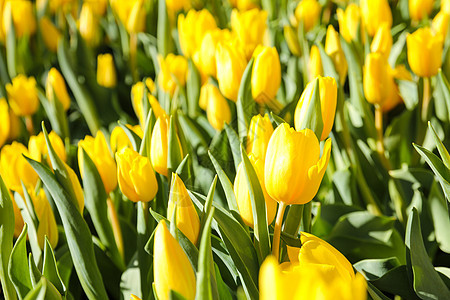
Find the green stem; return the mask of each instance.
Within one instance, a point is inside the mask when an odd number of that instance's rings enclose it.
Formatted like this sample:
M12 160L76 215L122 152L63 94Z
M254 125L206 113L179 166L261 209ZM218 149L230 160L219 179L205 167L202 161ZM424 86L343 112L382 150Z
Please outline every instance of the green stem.
M375 125L377 133L377 137L376 148L382 163L387 170L390 170L390 164L385 154L384 140L383 121L383 113L380 105L375 105Z
M287 206L284 202L280 202L278 208L274 232L272 248L272 253L276 258L278 261L279 257L279 251L280 243L281 231L284 213Z

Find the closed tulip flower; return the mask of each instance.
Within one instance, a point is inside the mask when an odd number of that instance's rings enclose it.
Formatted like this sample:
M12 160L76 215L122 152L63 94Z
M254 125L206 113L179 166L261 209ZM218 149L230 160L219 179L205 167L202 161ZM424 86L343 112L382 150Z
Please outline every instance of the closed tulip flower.
M160 65L160 72L158 76L158 84L163 90L171 95L175 92L177 85L184 86L186 82L187 71L188 67L188 63L185 57L169 53L165 59L161 56L158 56L158 61Z
M22 191L21 181L28 188L34 188L38 180L38 175L23 156L31 157L26 147L22 144L15 141L11 145L6 145L1 149L0 156L0 173L7 187L12 190L17 191Z
M149 202L155 197L158 190L158 186L153 168L148 158L140 155L135 151L129 148L123 148L120 152L116 153L117 169L117 174L119 186L123 194L129 199L134 202L142 201L143 202Z
M264 117L258 114L251 119L250 125L248 130L246 150L248 154L252 154L263 161L265 160L267 147L273 132L273 127L268 115L265 113Z
M362 17L365 29L369 36L374 36L379 27L385 22L389 28L392 26L392 13L387 0L361 0L360 3Z
M231 111L227 102L227 101L220 92L220 90L214 84L208 83L203 85L200 92L200 107L206 110L208 120L212 127L219 131L223 129L225 123L231 123Z
M21 74L12 79L12 84L8 83L5 87L8 95L9 103L15 114L19 116L29 116L35 113L39 107L39 103L37 90L36 85L36 80L32 77L27 77Z
M94 163L100 175L106 191L108 194L114 190L117 185L117 181L116 164L111 154L106 141L104 134L99 130L95 138L91 136L86 136L85 139L80 141L78 145L78 162L80 169L80 173L83 178L84 174L83 153L82 149L84 149Z
M300 57L302 52L301 47L299 43L298 34L297 30L289 25L285 25L283 29L284 36L289 49L292 53L293 55L298 56Z
M52 166L48 152L48 149L45 140L44 135L41 131L37 136L31 136L29 140L28 146L28 150L31 158L37 161L42 162L44 159L51 168ZM55 151L60 159L65 162L67 159L66 151L64 143L60 137L53 131L48 134L51 143Z
M389 66L386 57L379 53L370 53L366 58L363 75L363 81L364 93L366 98L369 103L381 105L387 98L388 93L388 89L390 86L390 80L393 80L389 73Z
M200 72L204 76L208 76L216 77L216 52L217 46L220 41L226 41L232 39L230 30L224 29L214 29L206 32L201 42L200 47L198 51L194 56L194 61Z
M40 30L42 34L43 40L45 44L50 51L55 52L57 51L58 43L62 36L58 29L56 27L50 20L48 17L45 16L41 18L39 22Z
M194 245L197 244L198 237L200 229L200 220L197 213L193 203L191 199L183 182L176 173L172 173L172 177L170 190L167 214L167 217L170 221L176 208L176 223L177 227Z
M9 108L8 104L5 99L6 98L0 98L0 119L2 123L0 127L0 148L1 148L8 138L10 133L10 121Z
M337 102L337 85L335 79L331 77L319 77L319 88L320 102L323 125L323 129L319 139L325 140L328 136L333 126ZM315 82L316 81L311 81L306 87L301 96L296 108L294 117L295 121L295 127L298 131L302 129L301 127L304 119L306 118L308 110L312 100Z
M315 26L319 19L321 11L321 6L317 0L301 0L298 4L295 10L295 15L296 19L299 23L303 22L305 32L310 31Z
M165 0L167 9L170 13L175 13L183 9L185 10L189 9L191 0Z
M245 224L250 227L254 228L254 223L252 205L247 181L243 163L241 162L238 167L234 183L234 190L240 215ZM277 202L268 195L265 187L264 178L264 158L258 158L254 155L250 153L249 158L256 173L261 186L262 191L263 191L266 209L266 219L268 224L271 224L275 217L277 208Z
M216 52L216 60L217 78L220 90L225 97L235 102L236 102L242 76L245 70L247 63L244 54L238 49L232 45L228 43L219 43Z
M254 0L229 0L230 4L235 8L236 8L240 11L244 11L259 7L258 6L258 1Z
M412 34L407 35L407 54L408 62L413 72L420 77L430 77L436 75L441 65L441 61L443 49L443 38L441 34L434 34L429 27L419 29Z
M144 112L144 108L145 100L143 100L145 89L146 87L148 90L147 97L147 101L149 102L152 109L154 113L157 118L162 116L166 114L163 108L162 108L157 100L151 93L155 91L154 81L150 78L147 78L145 84L142 81L138 82L132 86L131 93L132 106L141 124L145 124L144 120L147 112Z
M358 40L358 29L361 23L361 15L359 5L352 3L347 6L345 11L340 8L337 9L337 16L339 24L339 28L340 32L343 37L347 42L351 42L353 40Z
M16 37L20 38L24 36L30 36L36 32L36 18L34 12L33 6L33 2L26 0L19 1L9 0L4 1L3 14L3 29L6 36L10 29L11 21L13 24Z
M108 88L112 88L116 86L117 79L113 56L107 52L106 54L102 54L98 55L97 60L97 83L101 86Z
M111 133L110 142L111 149L113 153L119 152L122 149L127 147L132 148L132 144L125 131L122 127L118 126L116 126ZM138 125L135 126L131 126L127 124L126 126L140 137L142 138L143 137L143 133L141 127Z
M95 14L92 8L88 3L84 3L81 10L79 20L79 31L81 35L86 42L90 47L95 47L99 44L100 40L100 26L98 17Z
M298 132L285 123L283 123L276 128L269 142L266 154L265 165L265 182L267 193L275 200L280 203L281 202L287 205L294 204L305 204L312 200L317 192L328 164L331 148L331 141L329 138L325 143L322 156L320 158L320 149L319 142L313 131L309 129L305 129Z
M254 55L255 59L252 68L251 87L252 95L256 102L263 104L273 99L274 99L281 84L281 66L277 50L273 47L258 46L255 50Z
M431 12L433 8L434 0L410 0L408 1L409 7L409 15L411 19L415 21L419 21L423 19L428 16Z
M323 76L323 69L322 62L319 49L316 45L312 45L310 53L309 66L309 71L310 79L312 80L317 77L319 76Z
M53 211L42 187L37 193L31 192L30 194L35 210L39 223L37 230L37 237L38 243L41 249L44 249L45 243L45 237L46 235L52 248L55 249L58 243L58 231L56 222Z
M66 86L64 79L60 72L55 68L51 68L48 74L46 82L46 94L47 98L51 101L59 101L62 105L64 110L66 111L69 109L71 100L70 99ZM56 100L55 98L56 95Z
M388 24L382 24L378 29L373 39L371 46L371 52L377 52L382 54L388 57L393 43L393 39L391 34L390 29L387 25Z
M432 22L432 29L435 33L440 34L441 34L444 39L446 38L448 29L449 23L450 14L443 11L440 11L434 18Z
M144 0L134 0L132 6L131 5L131 10L128 16L126 24L126 28L129 33L137 33L141 32L145 30L146 20L146 10L144 6Z
M80 182L74 170L65 163L63 162L64 165L67 171L69 180L70 181L72 190L75 197L76 204L78 209L81 214L83 214L84 206L85 205L84 201L84 197L83 190L81 186Z
M325 52L329 55L333 62L337 72L338 72L341 85L345 83L348 67L346 59L340 43L339 33L337 33L332 25L329 25L327 31L325 45Z
M166 300L170 299L170 291L172 290L180 294L186 299L190 300L195 298L196 292L196 279L194 271L190 262L187 256L175 238L170 233L164 220L161 220L155 230L153 258L153 271L155 288L158 299L162 300Z
M441 10L446 13L449 14L450 14L450 0L441 0Z

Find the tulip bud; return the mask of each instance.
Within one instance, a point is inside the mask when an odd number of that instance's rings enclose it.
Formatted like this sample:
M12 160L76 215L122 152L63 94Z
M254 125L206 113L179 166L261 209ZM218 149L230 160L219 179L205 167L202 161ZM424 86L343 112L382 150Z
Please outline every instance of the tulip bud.
M266 152L269 141L273 132L273 127L268 115L267 114L263 117L259 114L251 118L250 124L247 137L247 145L246 150L248 154L253 154L257 158L261 159L263 161L265 160Z
M144 3L143 0L135 0L132 5L130 13L129 13L126 25L126 28L129 33L136 33L141 32L145 30L146 20L146 12L145 7L143 7Z
M50 20L48 17L45 16L40 19L39 24L41 33L45 44L50 51L55 52L57 51L58 43L62 36L58 29L56 27Z
M165 59L159 55L158 57L158 61L160 65L160 72L158 76L158 84L163 90L171 95L175 92L177 85L184 86L186 82L186 78L188 66L188 63L185 57L169 53Z
M29 140L28 146L28 150L31 158L37 161L42 162L43 158L51 168L52 166L51 161L48 153L48 149L45 140L44 135L41 131L37 136L31 136ZM48 135L51 143L55 151L60 159L65 162L67 158L65 146L62 140L56 133L52 131Z
M97 60L97 83L101 86L108 88L112 88L116 86L117 79L116 78L116 71L115 69L113 56L111 54L107 53L108 54L102 54L98 55Z
M226 99L222 95L217 87L214 84L208 83L203 85L200 92L200 98L199 102L202 109L206 110L208 120L212 127L219 131L223 129L225 123L231 123L231 112Z
M72 191L75 198L76 204L78 209L81 214L83 214L84 206L84 197L83 190L81 186L80 182L76 174L72 168L68 166L64 161L63 163L66 170L67 170L68 178L70 182Z
M328 136L333 126L337 102L337 85L335 79L331 77L318 77L319 85L319 90L321 113L323 125L322 133L315 133L320 135L320 140L325 140ZM310 81L307 85L301 96L296 108L294 117L295 121L295 127L297 131L304 129L303 126L305 120L308 116L308 112L313 102L313 98L315 81Z
M444 39L446 38L449 24L449 20L450 16L449 13L443 12L445 11L440 11L434 18L432 22L432 30L436 33L441 34Z
M148 98L153 112L156 118L164 117L166 114L165 110L163 109L158 101L153 95L149 95Z
M172 173L172 177L169 197L167 217L171 219L174 212L176 209L176 223L177 227L194 245L197 244L198 237L200 229L200 222L199 218L192 201L183 182L176 173Z
M36 29L36 18L34 13L32 1L24 0L20 1L6 0L4 4L3 10L0 10L0 12L3 12L3 29L6 36L10 30L10 25L12 21L14 27L14 31L17 38L20 38L24 36L30 36L35 33Z
M441 0L441 11L446 12L444 13L450 14L450 0Z
M429 27L419 29L412 34L407 35L407 54L408 62L413 72L420 77L430 77L436 75L441 66L441 62L443 49L443 36L440 34L434 34Z
M433 8L434 0L410 0L408 1L409 11L409 15L411 19L415 21L419 21L423 19L428 16L431 12Z
M151 106L156 117L159 117L165 115L165 112L160 105L157 100L150 92L154 92L155 88L153 80L151 78L147 78L144 86L144 82L138 82L132 86L131 93L132 106L139 120L140 124L145 124L146 112L144 112L144 105L145 100L143 100L145 86L147 86L149 93L147 94L149 102Z
M262 104L266 103L273 99L274 99L281 84L281 66L277 50L273 47L258 46L254 52L254 62L252 68L251 87L252 95L256 102Z
M366 98L369 103L381 105L386 99L388 94L388 89L390 84L390 80L393 80L389 73L389 66L386 57L378 53L370 53L366 58L363 75L363 81L364 93Z
M71 101L66 87L64 79L59 71L55 68L51 68L48 74L46 82L46 95L49 101L60 101L65 111L69 109ZM55 98L56 95L56 100Z
M321 58L319 48L315 45L314 44L311 48L309 62L309 71L310 79L312 80L317 77L323 75L323 70Z
M284 36L289 49L293 55L297 56L301 56L302 50L301 52L301 47L299 43L297 31L289 25L285 25L287 26L284 26Z
M194 61L200 72L204 76L210 75L208 76L216 77L216 52L217 46L220 41L228 41L232 39L230 30L224 29L214 29L206 32L201 42L200 47L198 51L194 56Z
M99 44L100 40L100 34L99 19L95 14L92 8L88 3L84 3L81 10L79 20L79 30L80 34L86 42L90 47L95 47Z
M346 59L340 43L339 34L337 33L332 25L329 25L327 31L325 45L325 52L330 56L339 75L340 84L343 85L346 79L348 67Z
M244 49L245 56L248 60L251 58L254 50L257 46L263 43L264 37L266 33L267 27L267 17L268 15L266 11L257 9L253 9L248 11L242 12L233 9L231 16L231 26L232 30L237 36L242 48Z
M5 87L8 95L9 103L15 114L19 116L29 116L35 113L39 107L39 103L37 90L36 85L36 81L34 77L27 77L22 74L16 75L16 77L12 79L12 84L7 83Z
M58 243L58 231L56 222L53 211L43 189L41 188L38 193L32 192L30 194L39 223L37 230L37 237L38 243L41 249L44 249L45 241L45 237L46 235L52 248L55 249Z
M216 60L217 78L220 90L223 95L227 98L235 102L236 102L242 76L245 70L247 63L244 55L240 50L228 43L219 43L216 52Z
M183 9L185 10L189 9L191 0L165 0L166 2L167 11L173 14Z
M194 271L188 258L184 251L169 231L164 220L161 220L155 230L153 258L153 269L155 289L158 299L162 300L166 300L170 299L170 291L172 290L180 294L187 299L194 299L196 292L196 280Z
M22 191L22 187L21 183L22 181L27 188L34 188L38 180L38 175L23 156L31 157L26 147L22 144L15 141L12 144L6 145L1 149L0 156L0 174L6 185L9 189L16 191Z
M301 0L298 4L295 10L295 17L298 22L303 22L304 30L306 32L310 31L315 26L319 19L321 11L321 6L317 0Z
M78 145L78 162L80 169L80 173L83 178L84 174L83 151L83 148L94 163L99 173L105 188L107 195L115 189L117 185L117 181L116 164L111 154L109 149L105 138L102 132L98 130L96 137L94 138L91 136L86 136L85 139L80 141Z
M392 25L392 13L389 4L387 0L361 0L360 3L362 17L365 29L366 29L369 36L374 36L379 27L384 23L386 23L389 29Z
M337 9L337 16L339 24L339 28L340 32L343 37L347 42L351 42L353 40L358 40L358 28L363 26L360 26L361 15L359 7L357 4L352 3L347 6L345 11L340 8Z
M283 123L277 127L271 137L266 154L264 175L266 191L272 198L278 202L282 202L288 205L293 204L305 204L312 200L317 192L328 164L331 148L331 141L329 138L325 143L322 156L320 159L320 146L316 136L312 130L306 129L297 132L287 124Z
M125 131L122 127L118 126L115 126L113 130L110 137L110 143L111 149L113 153L118 152L124 148L128 148L126 147L132 148L132 144Z
M254 226L253 212L249 189L245 172L243 163L241 162L238 167L234 183L234 191L240 215L241 215L242 219L246 225L253 228ZM264 178L264 158L258 158L254 155L250 153L249 159L257 175L262 190L264 195L266 211L267 224L271 224L276 214L277 206L277 202L268 195L265 187Z
M0 148L1 148L8 138L10 133L10 121L9 108L8 104L5 99L6 98L0 98L0 119L2 123L0 127Z
M142 201L143 202L149 202L155 197L158 190L158 186L153 168L148 158L140 155L135 151L129 148L124 148L116 153L117 169L117 175L119 186L123 194L129 199L134 202Z
M390 29L387 25L388 24L382 24L378 29L373 39L371 46L371 52L376 52L386 56L387 57L389 56L393 41Z

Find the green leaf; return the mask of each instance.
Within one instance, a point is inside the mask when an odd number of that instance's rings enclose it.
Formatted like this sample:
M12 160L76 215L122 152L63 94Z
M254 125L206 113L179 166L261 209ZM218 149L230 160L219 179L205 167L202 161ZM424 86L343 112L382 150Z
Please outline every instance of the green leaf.
M41 272L39 270L36 266L34 262L33 254L31 253L29 253L28 260L28 264L30 277L33 288L35 288L35 287L40 280L42 276Z
M272 112L270 112L270 114L272 118L276 124L276 126L279 126L280 124L287 123L284 119L278 116Z
M61 102L57 99L55 92L53 98L54 96L55 101L49 101L46 97L42 90L38 87L38 96L41 103L44 109L53 129L63 140L69 136L69 132L67 118Z
M137 152L140 150L142 140L141 139L135 132L126 126L126 125L119 121L118 123L121 128L124 129L124 130L132 145L134 150Z
M239 89L238 94L236 105L237 111L238 133L242 142L247 135L248 129L253 113L253 110L255 103L252 97L251 90L251 78L252 70L254 59L252 58L247 65L242 77Z
M436 146L438 150L442 160L447 169L450 169L450 155L447 150L438 136L431 123L432 122L428 122L428 126L429 130L432 134L431 134L435 142Z
M359 263L354 264L354 268L359 272L365 276L369 280L374 280L382 277L389 271L396 267L400 266L400 263L398 259L394 257L388 257L390 258L376 259L367 259L357 262Z
M176 132L175 121L173 116L171 116L170 119L170 123L168 139L168 143L167 166L170 173L176 170L183 158L181 151L180 145L180 141L179 140Z
M146 123L145 125L143 138L140 145L139 154L146 157L150 158L151 140L152 132L154 125L156 121L153 112L152 114L152 109L150 109L146 118Z
M188 300L185 297L176 291L172 290L170 290L169 299L172 300Z
M13 19L12 15L10 19L9 30L6 35L6 54L7 66L10 79L16 77L17 73L16 66L16 58L17 54L16 49L16 45L15 30L13 20Z
M158 52L165 58L171 51L172 47L171 34L170 24L166 5L166 1L158 1L158 10L157 33L157 44Z
M225 130L227 134L233 158L235 169L236 170L238 169L238 165L239 165L241 161L240 150L240 142L239 137L232 127L226 123L225 124Z
M442 192L438 187L436 182L433 181L430 192L428 196L428 201L426 202L429 206L434 227L436 238L437 243L439 244L439 248L446 253L450 253L450 220L446 201Z
M446 103L447 111L447 120L450 120L450 86L447 79L445 77L441 70L440 69L437 78L437 83L436 81L437 88L441 93L440 97L444 98L444 103Z
M200 95L201 79L200 74L192 59L188 58L188 69L189 75L186 81L187 98L188 104L188 112L189 116L194 117L196 116L198 109L198 104Z
M60 277L56 264L56 260L52 249L47 237L45 237L44 256L42 274L44 276L53 284L60 294L65 294L66 288Z
M19 298L24 298L33 287L32 286L30 275L28 271L28 265L26 244L27 232L27 224L25 224L21 233L16 242L12 251L8 267L8 273L11 280L14 285L18 295L19 295Z
M390 298L386 296L369 282L368 283L367 289L369 294L373 300L389 300Z
M26 295L25 300L56 300L63 299L56 288L53 285L53 284L44 277L41 277L41 278L38 284Z
M300 125L296 130L301 130L307 128L311 129L316 135L320 141L323 129L323 124L321 108L320 97L319 80L316 78L314 82L313 94L312 94L310 102L308 103L307 112Z
M450 292L434 268L424 246L423 241L418 213L416 208L413 209L409 216L407 224L405 241L407 249L408 262L410 266L409 272L412 272L414 289L419 297L423 299L450 299Z

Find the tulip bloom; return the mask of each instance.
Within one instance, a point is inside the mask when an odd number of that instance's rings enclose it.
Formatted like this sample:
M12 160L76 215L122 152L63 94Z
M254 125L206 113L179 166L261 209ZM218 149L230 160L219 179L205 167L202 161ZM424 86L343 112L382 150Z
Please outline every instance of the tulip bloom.
M69 109L71 100L68 93L63 76L61 74L56 68L51 68L48 74L46 82L46 95L49 101L59 101L62 105L64 110L66 111ZM55 98L56 95L56 100Z
M34 77L27 77L21 74L12 79L12 84L8 83L5 87L8 95L9 103L15 114L19 116L29 116L35 113L39 107L39 103L37 90L36 85L36 81Z
M79 30L80 34L86 42L90 47L95 47L99 44L100 40L100 31L99 20L93 11L92 6L87 3L83 3L79 19Z
M311 48L309 62L308 66L309 70L310 80L312 80L317 77L319 76L323 76L323 68L319 48L315 45L314 44Z
M387 0L361 0L360 3L362 18L365 28L369 36L374 36L379 27L385 22L389 28L392 26L392 13Z
M194 61L203 77L208 75L216 78L216 51L218 43L222 41L228 41L232 40L231 33L228 29L214 29L206 32L202 40L201 39L201 44L198 50L193 57Z
M55 249L58 243L58 231L56 222L53 211L42 187L37 193L33 192L29 193L32 200L39 223L37 230L37 237L38 243L41 249L44 249L45 243L45 237L46 235L52 248Z
M157 118L162 116L166 114L164 110L160 105L156 98L152 94L156 88L152 79L151 78L147 78L144 85L143 81L138 82L132 86L131 93L132 106L141 124L145 124L144 120L145 120L147 112L144 112L144 104L143 100L145 87L148 89L147 97L148 95L148 101L154 113Z
M265 164L265 182L267 193L275 200L280 203L281 202L287 205L294 204L305 204L312 200L317 192L328 164L331 148L331 141L329 138L325 143L322 156L320 159L320 148L318 139L312 130L306 129L297 132L287 124L283 123L276 128L269 142L266 155Z
M369 103L381 105L387 98L387 97L391 82L393 79L389 72L389 66L386 57L379 53L371 53L367 55L363 75L363 81L364 93L366 98Z
M151 152L150 156L153 167L155 171L167 177L168 175L167 159L168 155L168 146L169 124L169 118L167 116L157 119L152 132L151 143Z
M441 61L443 49L443 36L440 34L434 34L429 27L419 29L412 34L407 35L407 54L408 62L413 72L420 77L430 77L436 75L441 65Z
M56 27L50 20L48 17L45 16L40 19L39 24L40 30L45 44L50 51L55 52L57 51L58 43L62 36L58 29Z
M44 135L41 131L37 136L31 136L29 140L28 146L28 150L31 158L39 162L43 162L43 158L51 168L52 166L45 139ZM55 151L60 159L65 162L67 159L66 151L64 143L60 137L53 130L48 136L51 143Z
M176 208L176 223L177 227L194 245L197 244L200 228L200 220L198 216L197 212L185 186L183 182L176 173L172 173L172 177L168 204L167 217L170 221Z
M306 32L310 31L315 26L319 19L321 11L321 6L317 0L301 0L298 4L295 10L295 15L297 22L303 22L304 30Z
M117 175L119 186L123 194L129 199L134 202L142 201L143 202L149 202L155 197L158 190L158 186L153 168L148 158L140 155L135 151L129 148L123 148L120 152L116 153L117 169Z
M68 174L68 178L71 184L71 188L72 188L75 199L72 200L76 201L76 204L78 209L82 216L83 212L85 203L84 202L84 197L83 190L81 186L80 182L76 174L72 168L68 166L65 162L63 162L64 166L66 169Z
M254 55L255 59L252 68L251 87L252 95L256 102L263 104L273 99L274 99L281 84L281 66L278 53L275 47L258 46L255 50Z
M393 43L393 39L391 34L390 29L387 25L388 24L382 24L378 29L373 39L371 46L371 52L377 52L389 57L390 51Z
M325 52L329 55L333 62L337 72L338 72L341 85L345 83L348 67L346 59L340 43L339 34L337 33L332 25L329 25L327 29L326 39L325 44Z
M9 137L10 129L10 121L9 108L8 104L5 99L6 98L0 98L0 120L2 120L2 123L0 127L0 149Z
M446 38L448 29L449 23L450 14L443 11L440 11L434 18L432 22L432 29L435 33L440 34L441 34L444 39Z
M30 36L36 32L36 20L35 15L33 9L33 5L32 1L25 0L19 1L9 0L5 0L3 10L0 10L3 14L3 29L6 36L10 30L10 25L12 21L16 37L20 38L24 36Z
M145 30L146 20L146 10L144 6L144 1L142 0L134 0L131 5L131 9L127 19L126 26L127 31L130 33L136 33L141 32Z
M158 60L160 67L160 72L158 75L158 83L163 90L171 95L173 95L178 84L184 86L186 82L186 79L188 67L188 63L185 57L169 53L165 59L159 55Z
M434 0L409 0L408 3L409 11L409 15L411 19L415 21L419 21L423 19L428 16L431 12L433 8Z
M180 294L187 299L190 300L195 298L196 290L196 279L194 271L188 258L184 251L178 243L176 239L172 236L167 227L166 222L162 219L155 230L153 258L153 269L155 289L158 299L162 300L166 300L170 299L170 291L173 290Z
M128 148L126 147L132 148L132 144L125 131L122 127L118 126L116 126L113 130L110 137L110 143L111 149L113 153L118 152L124 148ZM128 125L126 126L135 133L142 138L143 134L141 127L139 125L133 126Z
M320 140L325 140L328 136L333 126L337 102L337 85L335 79L331 77L318 77L319 83L319 91L321 110L323 125L323 129L320 135ZM295 121L295 127L298 131L302 129L301 127L304 119L305 119L311 103L315 85L315 81L310 81L307 85L301 96L296 108L294 117Z
M11 145L6 145L1 149L0 156L0 173L7 187L12 190L17 191L22 191L22 187L21 183L22 181L27 188L34 188L38 180L38 175L22 155L30 157L30 155L26 147L22 144L15 141Z
M234 183L234 190L240 215L241 215L242 219L246 225L253 228L254 226L253 212L249 189L245 173L243 162L241 162L238 167ZM249 159L256 173L261 186L262 191L263 191L266 209L266 216L267 224L271 224L275 217L277 208L277 202L270 197L267 193L264 181L264 158L258 158L252 154L249 154Z
M117 79L116 78L116 71L115 69L113 56L111 54L107 53L108 54L102 54L98 55L97 60L97 83L101 86L109 88L112 88L116 86Z
M357 4L352 3L347 6L345 11L340 8L337 9L337 16L339 24L339 28L340 32L343 37L347 42L351 42L353 40L357 40L358 36L358 28L361 22L361 15L359 7Z
M183 9L186 10L190 7L190 0L165 0L167 9L169 13L175 13ZM119 1L121 0L117 0Z
M220 92L220 91L214 84L208 83L203 85L200 92L200 99L201 107L206 110L208 120L212 127L219 131L223 129L225 123L231 123L231 111L227 102L227 101Z
M267 147L270 139L273 133L273 127L268 115L266 113L264 117L258 114L258 115L252 117L249 128L247 137L247 141L246 150L249 155L252 154L257 158L261 159L263 161L265 160Z

